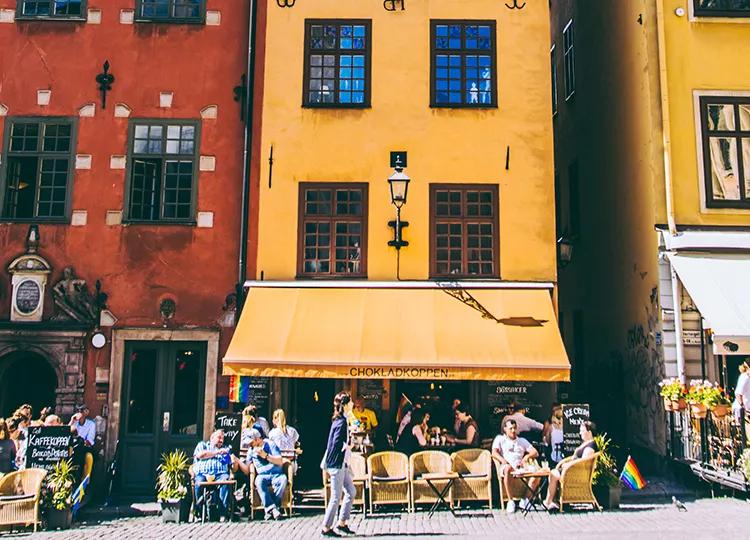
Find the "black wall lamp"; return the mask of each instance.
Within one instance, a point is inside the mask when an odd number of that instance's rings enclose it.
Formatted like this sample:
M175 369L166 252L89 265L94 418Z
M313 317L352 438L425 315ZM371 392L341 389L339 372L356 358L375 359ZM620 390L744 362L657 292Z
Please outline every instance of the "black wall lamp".
M572 262L574 248L575 238L567 234L563 234L557 241L558 257L558 263L560 267L564 267Z
M388 221L388 226L394 228L394 239L388 242L388 245L394 247L398 250L409 245L408 241L403 240L403 228L409 226L408 222L401 220L401 208L407 203L408 190L410 179L403 171L403 163L397 154L394 164L395 171L388 179L390 190L391 202L396 208L396 221Z

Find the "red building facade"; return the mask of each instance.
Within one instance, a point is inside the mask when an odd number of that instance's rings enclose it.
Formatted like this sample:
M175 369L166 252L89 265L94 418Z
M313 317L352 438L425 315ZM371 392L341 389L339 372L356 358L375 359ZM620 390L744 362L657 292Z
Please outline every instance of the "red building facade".
M250 2L231 0L0 0L0 264L0 416L9 415L18 404L53 405L66 421L77 404L88 404L104 435L110 457L118 439L124 466L133 472L125 491L150 490L155 461L163 448L191 447L210 428L216 406L227 392L220 376L219 363L233 331L245 170L243 104L235 100L233 89L247 70Z

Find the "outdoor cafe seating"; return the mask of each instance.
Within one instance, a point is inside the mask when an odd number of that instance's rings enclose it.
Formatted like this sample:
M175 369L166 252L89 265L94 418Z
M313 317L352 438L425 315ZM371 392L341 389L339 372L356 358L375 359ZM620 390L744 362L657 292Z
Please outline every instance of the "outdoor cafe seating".
M287 476L288 481L282 501L282 506L281 510L286 512L287 516L291 516L294 504L294 488L293 483L294 479L293 466L290 462L284 465L284 470ZM249 496L250 502L250 519L253 520L255 512L264 510L258 491L255 486L256 472L255 467L250 464L250 475L247 487L250 491L251 495Z
M587 458L581 460L565 469L562 474L560 482L560 500L559 504L561 513L565 504L591 504L595 509L602 510L602 509L593 493L592 486L593 475L596 468L597 461L601 453L598 452ZM567 457L559 463L563 464L573 459L572 457Z
M0 478L0 531L17 526L32 526L35 533L40 522L40 506L42 482L47 474L47 470L39 469L27 469L20 471L8 473Z
M515 500L519 500L526 497L528 490L526 485L522 482L520 478L515 478L511 477L509 480L510 492L506 491L501 472L502 463L497 459L493 458L494 465L498 482L500 501L500 509L504 511L508 501Z
M402 453L391 451L385 451L370 455L367 459L367 469L370 500L370 512L374 513L374 508L379 505L392 505L405 504L410 512L412 510L411 506L409 472L409 457Z
M349 466L352 472L354 485L356 489L356 493L353 502L354 505L362 505L363 514L366 516L366 487L368 479L367 470L367 462L364 454L353 452L350 457ZM327 507L330 496L330 477L326 469L322 470L324 489L324 504Z
M492 509L492 461L491 454L488 450L476 448L458 450L451 455L452 465L452 470L460 475L453 485L452 496L453 501L488 501L490 509Z
M437 479L428 481L429 475L446 475L452 472L452 464L450 455L443 451L427 450L412 454L409 459L409 465L411 489L411 506L414 510L417 504L425 503L434 504L438 499L435 489L443 490L451 479ZM448 502L452 507L452 486L447 495Z

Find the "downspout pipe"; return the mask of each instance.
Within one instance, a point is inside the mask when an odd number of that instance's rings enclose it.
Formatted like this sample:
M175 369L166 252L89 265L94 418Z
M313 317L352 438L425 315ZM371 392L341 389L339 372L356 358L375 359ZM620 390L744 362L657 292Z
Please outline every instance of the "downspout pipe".
M673 301L674 309L673 308L675 331L676 363L677 363L677 376L684 385L686 381L685 360L683 342L683 326L681 302L682 294L681 295L682 288L680 280L673 266L671 266L671 280Z
M657 22L658 57L659 65L661 108L663 142L665 196L667 219L669 233L673 236L677 236L677 229L675 221L673 183L671 157L672 153L669 100L668 80L666 50L665 22L663 0L656 0ZM682 347L678 343L678 349Z
M244 284L247 279L248 243L248 235L251 183L251 170L250 161L252 154L254 109L253 105L254 93L255 53L255 42L257 30L257 0L249 0L247 67L245 85L244 121L243 178L241 205L241 218L239 240L238 279L236 286L236 296L237 300L236 316L239 317L244 303Z

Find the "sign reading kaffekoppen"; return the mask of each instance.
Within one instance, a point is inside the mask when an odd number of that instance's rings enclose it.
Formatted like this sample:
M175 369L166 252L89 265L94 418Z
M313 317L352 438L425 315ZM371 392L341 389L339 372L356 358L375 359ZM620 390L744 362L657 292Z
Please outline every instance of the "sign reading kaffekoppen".
M406 367L352 367L350 370L350 377L399 378L417 378L422 379L426 378L433 379L451 379L450 370L445 368L428 368Z

